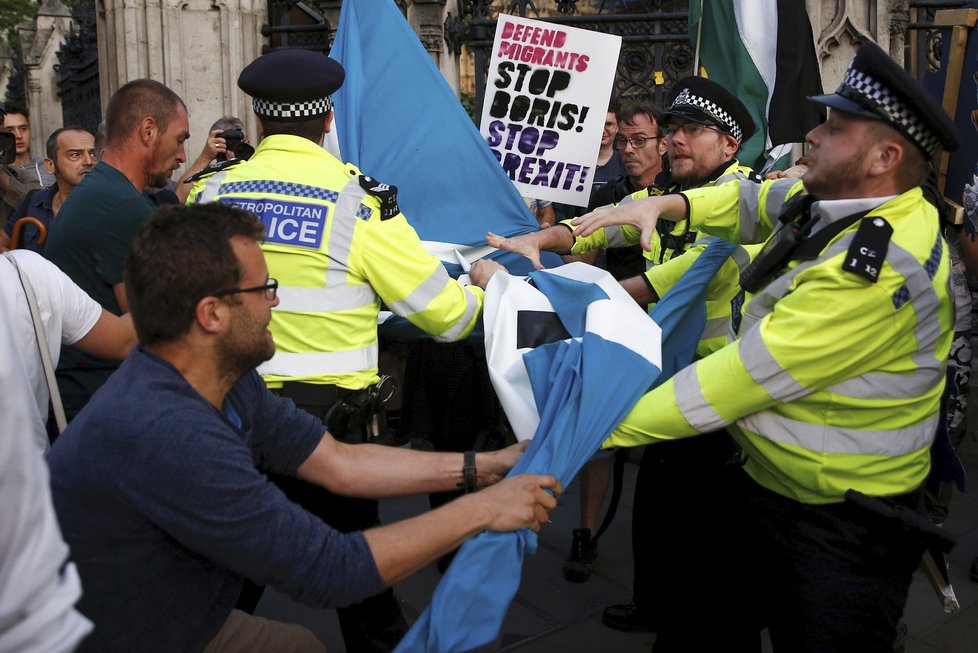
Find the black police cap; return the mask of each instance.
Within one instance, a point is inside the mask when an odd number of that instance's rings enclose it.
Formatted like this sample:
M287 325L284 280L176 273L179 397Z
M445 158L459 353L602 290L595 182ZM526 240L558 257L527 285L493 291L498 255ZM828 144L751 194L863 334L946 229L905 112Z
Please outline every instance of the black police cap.
M747 108L739 99L717 83L702 77L688 77L675 81L667 97L668 109L663 115L663 123L667 124L670 118L677 117L703 124L714 125L729 133L740 143L750 138L754 133L756 128Z
M340 64L328 56L308 50L297 49L275 50L259 57L243 69L238 79L238 87L253 97L253 109L258 116L285 122L294 122L325 115L332 110L331 94L341 87L345 77L345 71Z
M841 84L834 94L810 97L814 102L871 119L881 120L893 126L930 159L944 149L951 151L957 148L960 142L958 130L940 104L909 74L873 42L864 42L850 63Z

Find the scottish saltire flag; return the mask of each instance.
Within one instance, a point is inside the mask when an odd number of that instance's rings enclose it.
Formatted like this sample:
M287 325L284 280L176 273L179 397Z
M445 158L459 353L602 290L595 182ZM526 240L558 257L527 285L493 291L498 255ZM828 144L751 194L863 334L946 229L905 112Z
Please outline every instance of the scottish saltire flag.
M746 164L756 164L775 146L803 142L805 134L824 120L824 109L805 98L822 93L821 77L815 50L813 33L803 0L693 0L689 10L689 36L698 52L699 67L705 70L706 76L722 85L742 100L749 110L759 131L742 145L740 160Z
M343 87L333 95L340 158L358 166L367 175L398 188L398 204L431 253L440 258L455 276L466 271L469 263L491 254L512 272L525 273L532 268L523 257L494 250L484 243L487 230L509 236L538 230L536 222L475 126L394 2L373 0L344 0L330 56L340 62L347 72ZM560 259L551 254L549 265L559 265Z
M532 443L510 474L539 473L553 474L566 486L643 393L690 361L705 323L705 287L734 246L717 239L647 316L606 272L578 263L530 274L529 281L503 274L495 275L487 290L485 312L487 352L493 384L520 439L532 432ZM396 649L396 653L460 653L493 641L499 634L505 614L519 587L523 558L537 549L537 534L525 529L515 533L482 533L463 545L435 591L431 603ZM659 349L661 342L669 343L670 355Z

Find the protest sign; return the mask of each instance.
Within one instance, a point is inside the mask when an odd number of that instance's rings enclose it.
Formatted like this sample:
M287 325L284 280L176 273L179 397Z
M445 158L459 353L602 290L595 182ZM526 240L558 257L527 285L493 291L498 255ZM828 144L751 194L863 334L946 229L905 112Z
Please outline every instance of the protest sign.
M603 127L616 70L621 37L501 14L498 19L487 83L480 131L507 174L524 196L579 206L587 206Z

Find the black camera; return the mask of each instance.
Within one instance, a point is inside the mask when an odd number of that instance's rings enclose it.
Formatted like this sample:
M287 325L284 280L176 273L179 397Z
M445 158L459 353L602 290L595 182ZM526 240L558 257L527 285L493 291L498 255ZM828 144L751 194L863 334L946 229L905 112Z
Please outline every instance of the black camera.
M226 149L234 154L234 158L243 160L247 160L254 152L254 148L244 142L242 130L232 129L230 130L224 130L220 135L226 141ZM219 153L216 157L217 160L222 161L226 160L227 156L223 153Z

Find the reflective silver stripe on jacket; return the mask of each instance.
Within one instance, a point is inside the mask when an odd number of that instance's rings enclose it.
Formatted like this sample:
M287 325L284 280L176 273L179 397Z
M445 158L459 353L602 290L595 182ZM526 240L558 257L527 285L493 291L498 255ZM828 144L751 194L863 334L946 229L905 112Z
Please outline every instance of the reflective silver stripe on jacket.
M885 261L905 279L915 317L915 336L919 347L911 357L917 369L908 374L872 372L840 382L824 389L829 392L856 399L885 399L905 397L910 393L918 397L936 385L944 376L943 362L937 358L937 342L940 336L940 326L937 314L939 299L933 287L930 276L913 255L891 241ZM787 294L794 280L802 271L819 264L847 250L856 232L845 233L816 259L804 262L774 280L752 299L744 312L740 329L744 341L750 344L751 358L741 358L754 379L775 379L782 368L768 353L757 326L764 317L772 311L775 303ZM788 401L780 393L789 391L772 382L770 387L760 383L771 396L779 400ZM937 241L935 248L939 260L942 243Z
M730 316L725 316L707 319L704 328L700 337L701 340L728 335L728 329L730 321Z
M301 353L276 352L272 359L258 366L259 374L291 377L313 377L327 375L352 374L376 368L378 363L378 346L376 342L361 348L346 351Z
M941 415L936 414L917 424L898 429L884 430L863 430L843 427L838 425L812 424L779 416L766 412L759 412L738 420L737 425L755 433L761 434L764 438L778 443L797 446L809 451L837 454L857 454L887 456L899 456L908 454L930 446Z
M761 242L763 238L759 236L760 216L759 207L761 184L747 180L739 183L739 194L738 201L740 220L740 243L749 244ZM797 182L795 178L794 179L777 180L769 184L764 208L770 222L774 223L780 214L789 192ZM756 216L756 220L745 220L743 216Z
M280 286L278 293L280 301L274 310L297 313L329 313L356 309L372 303L375 297L375 293L369 284L362 285L336 286L329 288L321 288L286 286Z
M761 337L759 329L751 329L741 340L739 344L739 353L746 370L755 382L760 386L774 399L781 402L790 402L813 392L800 384L774 358Z
M463 315L458 319L454 325L441 334L432 337L437 341L442 342L452 342L458 339L465 329L474 318L479 309L479 303L477 299L471 292L464 290L466 305Z
M910 252L891 241L886 259L894 269L902 275L911 298L910 305L915 314L915 335L918 346L911 358L917 369L911 374L870 373L845 381L826 389L841 395L859 398L896 398L912 394L917 396L922 395L942 380L945 375L944 361L937 357L937 347L941 334L940 322L937 318L939 298L934 288L931 277ZM944 244L939 233L934 246L939 261Z
M630 245L626 238L622 227L620 226L603 227L608 244L607 247L611 248L626 247Z
M205 179L204 189L196 196L195 203L206 203L213 202L217 196L221 185L228 174L228 170L222 170Z
M674 390L678 408L692 427L702 432L708 432L715 431L724 427L729 423L720 416L703 396L701 386L696 375L696 364L684 368L673 376Z
M430 304L445 288L450 278L444 266L439 265L433 270L432 274L413 290L405 299L387 304L391 311L403 317L407 317L421 312L427 308Z

